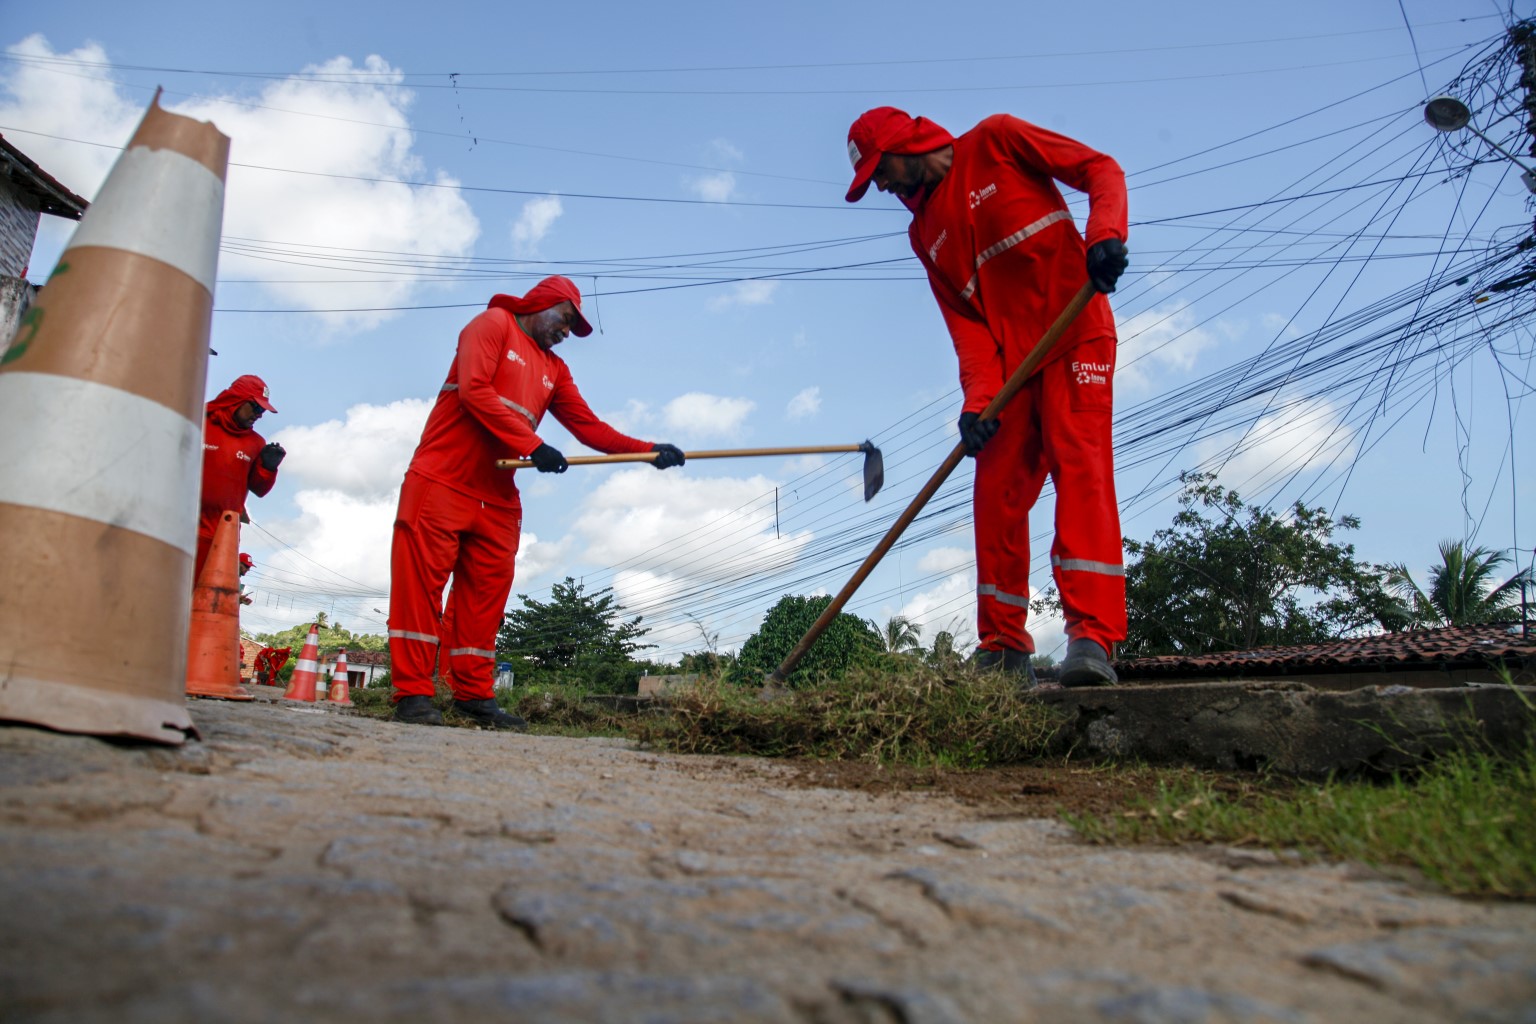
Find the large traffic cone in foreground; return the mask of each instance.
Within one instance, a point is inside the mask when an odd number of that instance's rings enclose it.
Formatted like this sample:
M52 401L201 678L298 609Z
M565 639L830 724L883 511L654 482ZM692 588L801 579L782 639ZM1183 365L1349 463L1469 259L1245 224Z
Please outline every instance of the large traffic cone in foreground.
M239 520L237 512L227 511L221 515L202 575L197 582L193 597L186 683L186 694L235 700L252 700L252 694L239 686L240 652L238 613L240 595L237 564Z
M142 738L176 745L196 734L183 695L199 496L203 399L229 140L212 125L165 112L155 99L0 360L0 689L0 718L72 732Z
M316 701L316 684L319 672L318 660L319 652L318 623L313 623L310 628L303 647L282 699L291 701L312 702Z
M328 698L331 703L346 706L352 706L349 695L349 681L345 648L338 652L331 684L329 689Z

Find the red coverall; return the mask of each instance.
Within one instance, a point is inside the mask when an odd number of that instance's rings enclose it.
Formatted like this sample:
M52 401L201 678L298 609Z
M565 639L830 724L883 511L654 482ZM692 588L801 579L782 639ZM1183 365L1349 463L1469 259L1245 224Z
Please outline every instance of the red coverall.
M496 458L525 458L543 443L535 431L547 410L585 446L607 453L646 452L652 444L622 434L597 418L580 394L563 359L543 349L519 327L512 312L493 303L460 333L456 356L404 479L394 531L389 627L393 698L434 694L433 673L441 645L446 645L445 672L457 701L493 699L495 641L512 585L521 524L521 504L513 472L495 468ZM443 592L451 572L453 579L453 615L444 621Z
M248 491L260 497L269 493L276 481L278 471L265 468L257 457L266 442L253 428L240 429L235 423L233 411L249 398L225 390L205 405L204 444L200 509L194 575L194 580L199 579L223 511L237 511L246 520L245 504Z
M927 271L958 355L965 412L981 412L1086 280L1086 247L1109 238L1127 239L1127 202L1123 172L1113 159L1082 144L1009 115L994 115L954 140L953 162L943 180L915 205L909 240ZM973 499L978 579L978 635L982 649L1035 650L1026 622L1030 557L1028 515L1049 473L1057 488L1052 572L1062 600L1069 639L1090 638L1109 651L1126 636L1123 556L1113 475L1112 390L1117 338L1109 302L1101 293L1092 299L1054 350L1053 356L1000 414L1000 429L976 457ZM1087 242L1080 236L1053 178L1089 195Z

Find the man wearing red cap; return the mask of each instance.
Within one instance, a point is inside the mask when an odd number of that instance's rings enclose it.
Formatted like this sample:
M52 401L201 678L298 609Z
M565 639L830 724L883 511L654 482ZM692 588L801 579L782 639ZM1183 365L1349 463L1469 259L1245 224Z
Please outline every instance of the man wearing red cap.
M649 443L624 435L599 419L581 396L564 361L551 350L569 335L588 336L592 328L580 311L581 292L568 278L547 277L522 297L499 294L461 331L455 357L403 482L393 540L389 632L395 718L410 723L440 725L444 721L432 703L434 666L441 664L452 688L455 709L488 728L520 728L526 723L497 706L494 696L495 641L511 589L522 516L515 474L495 467L497 458L530 458L541 473L563 473L568 466L564 456L535 433L548 411L582 443L604 453L657 452L654 464L659 470L683 464L685 455L673 445ZM451 572L453 579L452 616L443 616L443 593Z
M1113 475L1111 423L1116 334L1107 298L1126 266L1127 202L1123 171L1113 159L1082 144L1009 115L992 115L958 138L924 118L883 106L862 114L849 129L848 150L855 174L846 200L858 202L871 182L900 199L913 213L908 239L924 267L957 352L964 398L959 423L960 439L976 462L973 498L978 580L978 663L1034 678L1028 661L1035 644L1025 626L1029 595L1029 514L1049 473L1056 488L1056 534L1052 549L1053 575L1062 600L1069 643L1060 671L1063 685L1082 686L1116 681L1107 654L1126 634L1123 558ZM995 420L979 415L1087 279L1098 291L1040 369ZM1086 240L1076 229L1056 180L1089 196Z
M265 412L277 412L270 402L269 390L260 377L244 374L205 405L204 456L194 582L200 577L223 511L238 511L242 522L249 522L245 504L248 491L260 497L269 493L275 483L278 468L286 453L280 444L266 442L253 428Z

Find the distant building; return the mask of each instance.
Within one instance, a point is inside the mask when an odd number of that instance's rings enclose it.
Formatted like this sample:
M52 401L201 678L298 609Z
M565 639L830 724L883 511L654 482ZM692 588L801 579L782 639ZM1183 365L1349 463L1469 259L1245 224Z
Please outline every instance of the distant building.
M48 174L0 134L0 353L8 348L37 290L27 277L41 215L46 214L78 221L89 204Z

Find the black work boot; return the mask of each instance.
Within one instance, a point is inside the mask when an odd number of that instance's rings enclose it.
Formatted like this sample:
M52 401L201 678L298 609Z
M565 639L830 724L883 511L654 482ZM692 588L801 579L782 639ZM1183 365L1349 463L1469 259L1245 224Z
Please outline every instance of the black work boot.
M444 721L441 714L432 703L432 698L424 695L403 696L395 705L394 720L412 724L435 725L443 725Z
M978 650L973 657L973 663L979 671L1002 671L1018 677L1019 690L1026 692L1035 689L1038 683L1029 652L1006 648L995 650Z
M494 699L488 699L464 701L455 699L454 706L455 710L478 723L484 728L523 731L527 726L527 721L502 709Z
M1109 663L1106 650L1095 641L1085 638L1071 640L1068 646L1066 656L1060 666L1060 681L1063 687L1080 687L1118 683L1117 675Z

